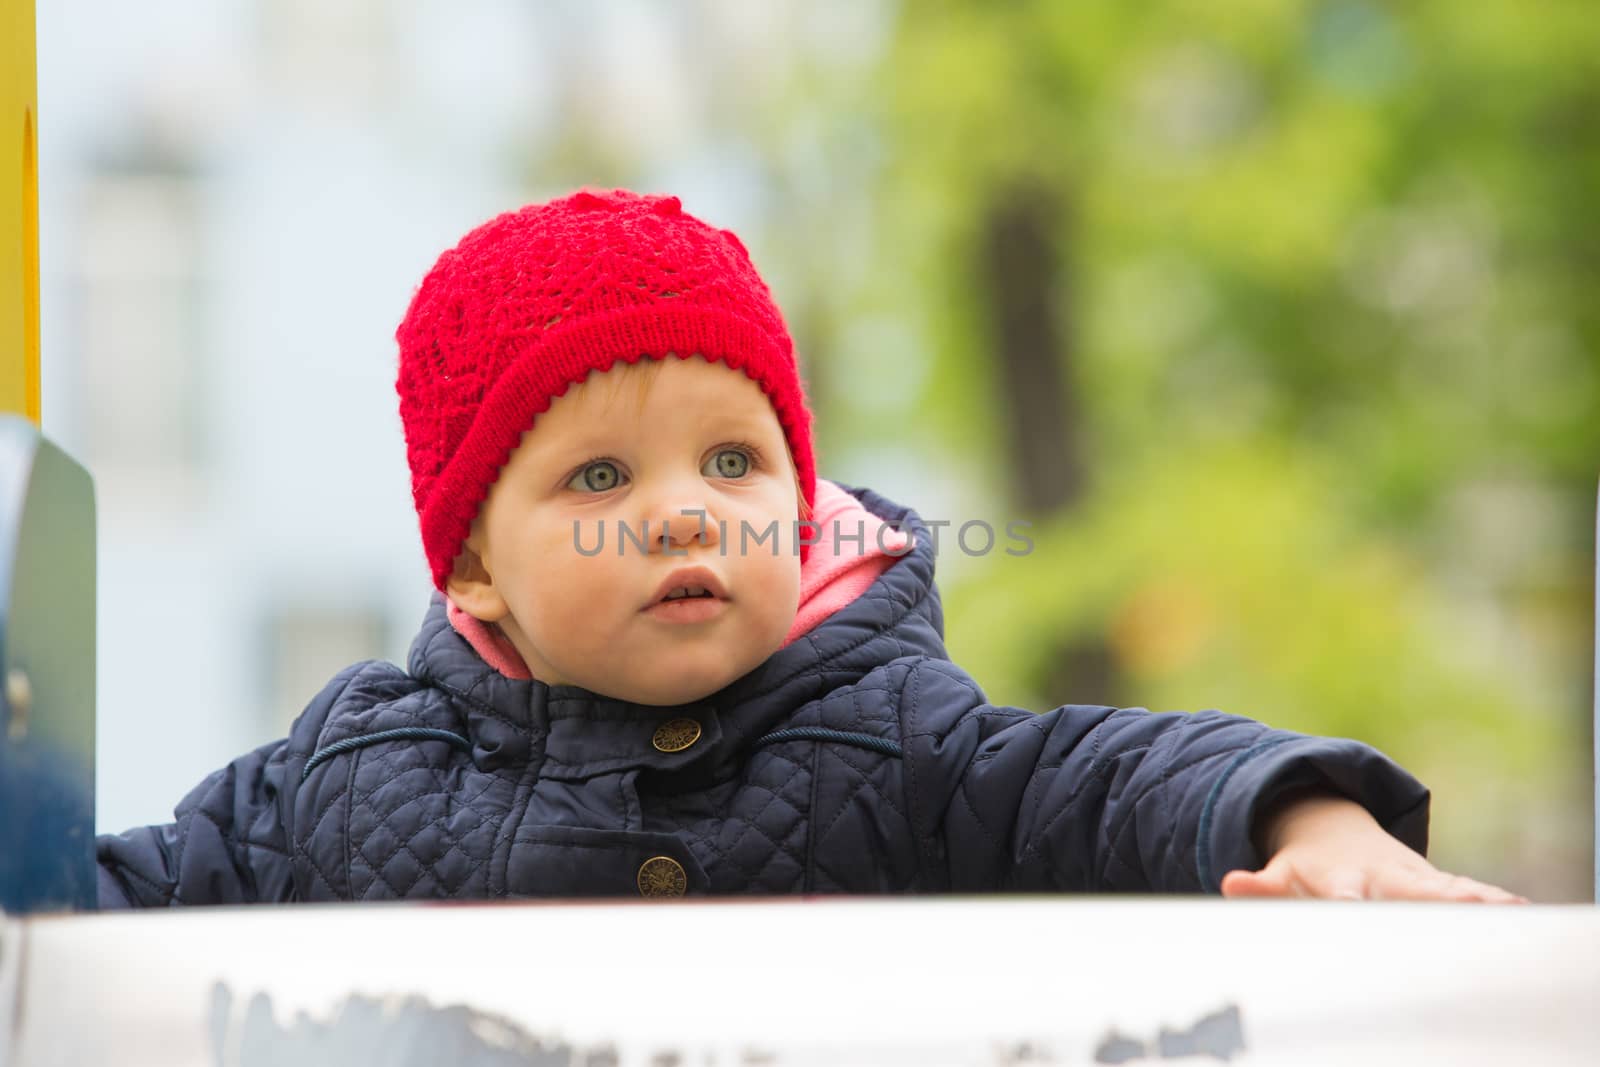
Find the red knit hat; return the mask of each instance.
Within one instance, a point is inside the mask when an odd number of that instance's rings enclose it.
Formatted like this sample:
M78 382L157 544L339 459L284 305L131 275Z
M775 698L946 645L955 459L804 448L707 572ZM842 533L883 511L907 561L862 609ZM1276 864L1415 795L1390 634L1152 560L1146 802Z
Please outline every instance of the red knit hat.
M570 385L617 362L699 355L745 373L767 394L791 449L807 513L815 500L815 474L810 415L790 338L778 309L738 237L683 213L678 199L616 191L579 193L500 215L472 231L442 256L422 282L396 335L400 351L397 389L424 546L435 586L443 589L475 516L521 437Z

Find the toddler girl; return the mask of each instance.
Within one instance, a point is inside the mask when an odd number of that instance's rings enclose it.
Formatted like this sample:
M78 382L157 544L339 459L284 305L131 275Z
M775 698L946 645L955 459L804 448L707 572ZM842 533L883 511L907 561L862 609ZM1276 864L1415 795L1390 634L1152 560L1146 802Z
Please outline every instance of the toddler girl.
M1517 901L1510 893L1435 870L1425 859L1429 792L1380 753L1356 741L1302 736L1215 711L1176 715L1069 704L1041 714L997 705L946 655L929 532L916 513L873 492L818 479L807 405L785 322L738 238L687 215L673 198L587 191L501 216L472 231L426 275L398 332L400 408L426 556L436 592L404 668L374 661L346 668L311 702L289 733L211 775L177 807L175 822L99 840L103 907L341 899L1027 891L1138 891Z

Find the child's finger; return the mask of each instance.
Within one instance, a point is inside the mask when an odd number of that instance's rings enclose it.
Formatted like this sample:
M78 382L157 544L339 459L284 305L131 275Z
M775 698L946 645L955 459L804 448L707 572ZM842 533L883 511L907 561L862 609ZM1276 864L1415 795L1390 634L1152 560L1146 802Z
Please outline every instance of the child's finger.
M1279 898L1305 895L1289 873L1287 867L1270 865L1258 873L1241 869L1230 872L1223 878L1220 886L1223 897Z
M1434 871L1426 875L1386 879L1373 887L1373 898L1378 899L1401 900L1427 900L1503 904L1528 904L1528 899L1492 885L1461 876L1439 871Z

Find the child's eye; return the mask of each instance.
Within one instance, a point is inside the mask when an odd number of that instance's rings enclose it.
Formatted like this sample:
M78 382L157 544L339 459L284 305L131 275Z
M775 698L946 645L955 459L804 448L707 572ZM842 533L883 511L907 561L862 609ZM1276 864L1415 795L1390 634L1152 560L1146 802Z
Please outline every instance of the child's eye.
M585 465L568 483L568 488L581 492L605 492L618 486L623 481L621 473L613 462L605 460L595 460Z
M743 449L726 448L718 451L702 469L702 473L712 476L732 479L744 477L749 471L751 464L751 455Z

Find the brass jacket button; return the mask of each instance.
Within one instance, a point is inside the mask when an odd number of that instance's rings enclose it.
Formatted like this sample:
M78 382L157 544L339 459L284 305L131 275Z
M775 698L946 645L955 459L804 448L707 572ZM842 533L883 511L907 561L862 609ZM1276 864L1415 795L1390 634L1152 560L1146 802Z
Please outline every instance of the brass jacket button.
M680 897L685 895L687 888L687 880L684 868L675 860L666 856L655 856L642 863L637 875L638 889L642 897Z
M701 725L696 720L687 718L675 718L664 723L655 730L652 740L653 747L664 753L674 753L687 749L699 739L702 733Z

